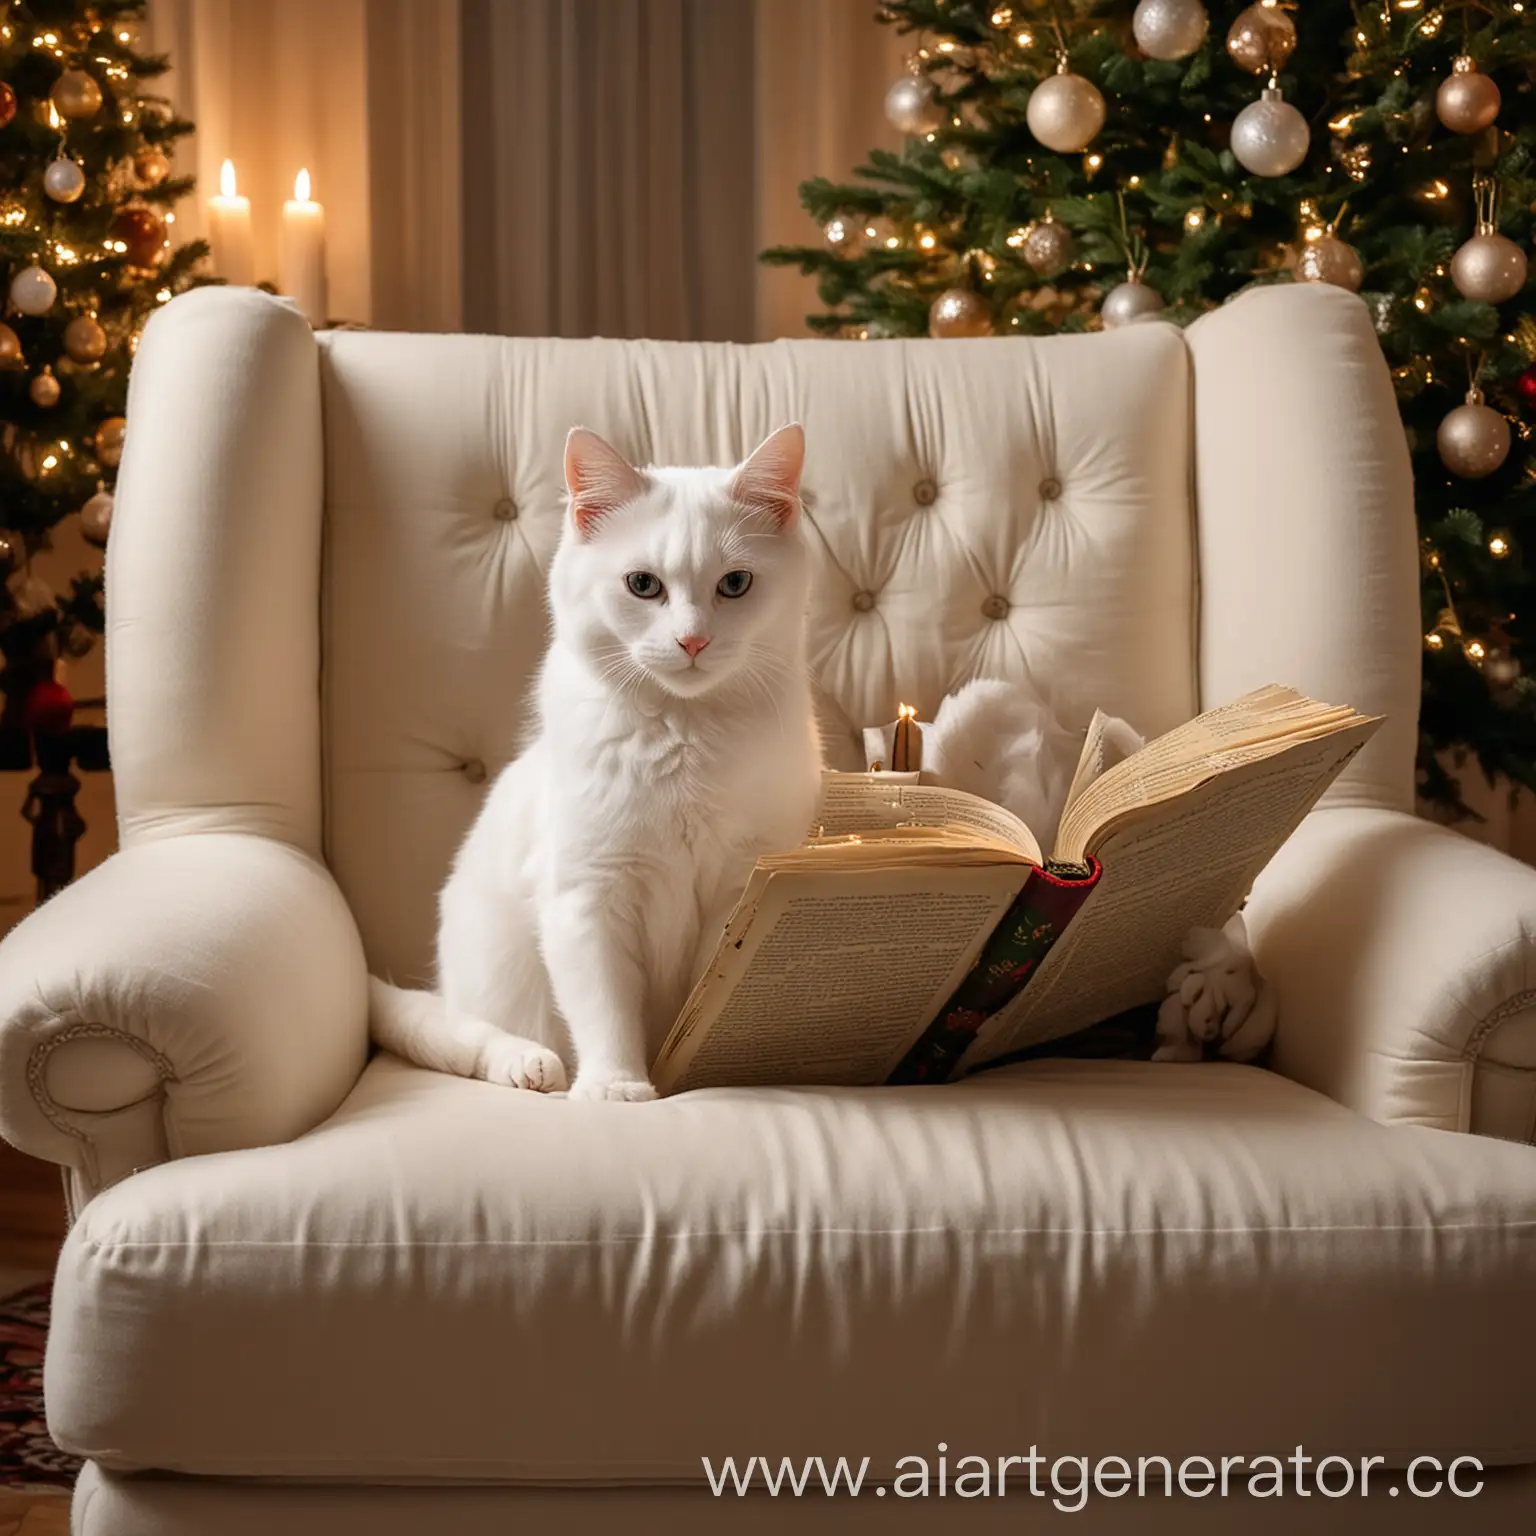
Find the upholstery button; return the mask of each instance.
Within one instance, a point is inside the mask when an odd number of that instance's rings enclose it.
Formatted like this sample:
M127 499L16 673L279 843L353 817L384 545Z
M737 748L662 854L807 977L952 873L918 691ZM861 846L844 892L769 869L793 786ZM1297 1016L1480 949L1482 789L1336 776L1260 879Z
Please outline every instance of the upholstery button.
M1054 477L1048 477L1042 481L1039 487L1039 493L1042 499L1049 501L1057 499L1061 495L1062 489L1061 482Z
M852 600L852 605L857 611L866 612L872 610L875 605L875 597L870 591L861 590L854 593Z
M469 783L478 785L485 782L487 778L487 768L483 761L477 758L472 758L463 763L460 770L465 778Z
M937 500L938 490L936 483L931 478L924 478L915 483L912 494L917 504L924 507L932 505Z
M509 521L516 520L518 513L517 507L510 498L504 497L496 502L492 512L495 518L502 521Z
M1006 597L999 595L992 595L985 600L982 606L982 611L985 616L993 620L1000 620L1005 618L1010 611L1011 605Z

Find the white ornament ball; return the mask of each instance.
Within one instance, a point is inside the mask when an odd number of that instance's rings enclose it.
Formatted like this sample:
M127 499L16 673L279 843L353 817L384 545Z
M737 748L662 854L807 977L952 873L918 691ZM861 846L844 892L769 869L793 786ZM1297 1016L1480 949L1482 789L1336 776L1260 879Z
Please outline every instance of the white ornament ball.
M1437 115L1444 126L1457 133L1471 134L1483 131L1497 119L1501 104L1501 94L1496 82L1478 71L1474 60L1464 54L1453 61L1453 72L1438 88L1435 102Z
M10 284L9 293L10 303L24 315L37 316L44 314L52 307L57 295L57 287L53 278L44 268L34 265L27 267L16 273Z
M1029 130L1042 145L1059 153L1075 153L1086 148L1103 126L1106 114L1105 99L1091 81L1071 73L1059 73L1042 81L1031 94L1025 111Z
M1362 260L1352 246L1333 235L1325 234L1316 240L1305 243L1298 262L1298 273L1304 281L1332 284L1353 292L1360 289L1364 273Z
M934 338L983 337L993 335L990 305L979 293L965 288L952 288L946 290L935 299L930 309L929 333Z
M18 617L22 619L32 618L54 607L54 593L48 583L35 575L22 571L13 576L6 584Z
M1160 293L1139 279L1133 278L1114 287L1105 296L1101 305L1101 317L1104 328L1116 328L1153 318L1164 308L1164 299Z
M1450 275L1457 290L1466 298L1494 303L1501 303L1519 293L1526 283L1528 265L1525 253L1508 237L1492 232L1483 232L1473 236L1456 251L1450 264Z
M104 489L100 489L85 502L80 511L81 532L86 541L98 547L104 547L107 542L114 506L112 493Z
M1062 271L1073 260L1074 240L1071 231L1053 220L1048 219L1035 227L1023 241L1022 252L1025 260L1032 270L1044 277L1051 277Z
M77 201L84 191L86 179L83 171L77 162L66 156L61 155L50 163L45 170L43 180L45 193L54 201L67 204Z
M1437 447L1442 461L1453 474L1470 479L1482 478L1496 471L1504 462L1510 450L1511 438L1509 423L1503 415L1484 404L1479 391L1470 391L1465 403L1451 411L1442 421L1437 432Z
M885 96L884 107L887 118L900 132L913 136L921 136L937 131L947 120L946 110L936 98L935 87L926 76L909 74L900 77L892 83Z
M1278 88L1266 88L1260 99L1242 109L1233 121L1230 138L1232 152L1241 165L1254 174L1271 178L1287 175L1303 162L1310 146L1310 130L1305 118L1295 107L1284 101Z
M1164 61L1179 60L1193 54L1204 40L1209 26L1209 16L1200 0L1139 0L1133 16L1133 31L1137 45L1150 58Z

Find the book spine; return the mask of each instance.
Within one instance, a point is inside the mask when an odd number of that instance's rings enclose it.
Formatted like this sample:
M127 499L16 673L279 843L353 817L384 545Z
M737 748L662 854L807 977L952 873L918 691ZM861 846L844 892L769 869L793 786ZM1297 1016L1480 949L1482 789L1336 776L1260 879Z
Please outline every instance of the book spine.
M993 931L970 971L886 1081L892 1085L935 1082L947 1079L986 1021L1023 990L1099 882L1102 871L1097 861L1090 859L1084 873L1033 868L1013 904Z

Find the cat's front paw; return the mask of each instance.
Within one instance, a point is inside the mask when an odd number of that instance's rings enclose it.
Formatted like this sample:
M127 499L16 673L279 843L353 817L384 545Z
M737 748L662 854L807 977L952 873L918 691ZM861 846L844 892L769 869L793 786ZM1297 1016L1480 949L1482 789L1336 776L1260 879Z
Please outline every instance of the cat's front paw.
M565 1066L557 1054L533 1042L510 1036L489 1042L482 1053L481 1072L485 1081L538 1092L551 1093L565 1091L568 1081Z
M1213 1054L1229 1061L1251 1062L1266 1049L1276 1030L1277 1004L1273 988L1260 974L1248 943L1243 915L1239 912L1220 930L1193 928L1183 942L1184 962L1169 976L1166 995L1158 1013L1156 1061L1199 1061Z
M569 1095L572 1100L639 1102L655 1100L659 1095L649 1080L614 1076L590 1071L578 1074Z

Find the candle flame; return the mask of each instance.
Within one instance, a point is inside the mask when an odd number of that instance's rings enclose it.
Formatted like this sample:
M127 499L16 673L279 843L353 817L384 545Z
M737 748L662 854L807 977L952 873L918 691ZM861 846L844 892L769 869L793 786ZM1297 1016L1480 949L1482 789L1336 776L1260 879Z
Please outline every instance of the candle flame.
M905 704L900 704L898 710L898 719L915 719L917 714L916 708Z
M221 196L227 198L233 198L236 194L237 189L235 168L231 159L226 158L222 163L219 182Z
M48 119L50 128L56 131L60 130L64 122L51 99L48 103Z
M294 187L294 199L301 202L307 202L311 200L311 178L307 169L301 169L296 176Z

